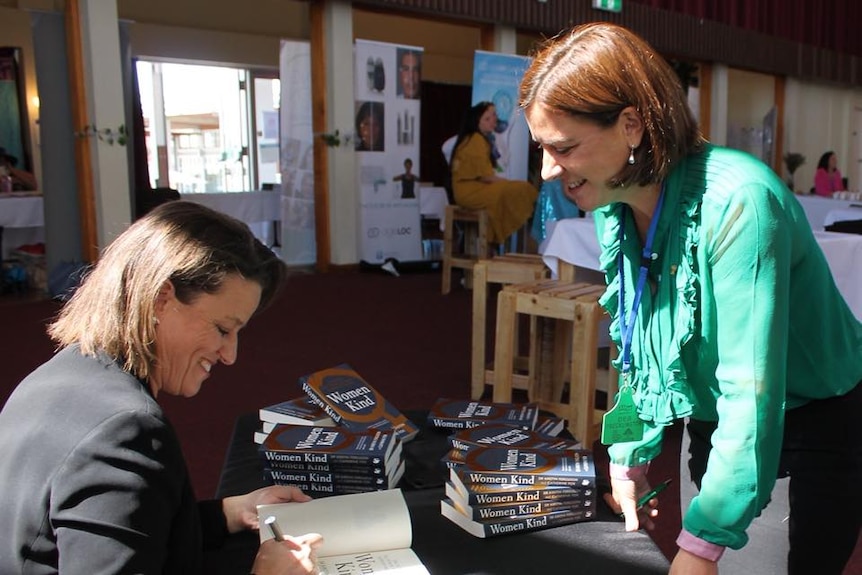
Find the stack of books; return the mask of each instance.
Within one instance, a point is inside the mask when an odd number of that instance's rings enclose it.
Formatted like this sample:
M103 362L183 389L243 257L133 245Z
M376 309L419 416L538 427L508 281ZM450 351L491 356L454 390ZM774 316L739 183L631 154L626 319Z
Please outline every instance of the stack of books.
M441 514L472 535L482 538L514 533L532 531L589 520L595 516L596 496L596 475L592 454L586 450L552 450L541 447L515 447L494 445L486 447L474 447L467 450L462 462L450 468L450 476L446 486L446 498L441 501Z
M492 423L457 431L449 436L448 440L451 448L442 459L444 466L450 469L464 464L468 452L477 448L493 446L501 446L544 449L551 451L580 450L584 447L578 441L559 438L541 433L505 424L496 424Z
M267 475L275 484L295 485L312 496L344 494L395 488L404 472L403 443L412 439L418 432L418 427L413 423L348 365L343 364L301 377L298 383L305 393L304 397L261 409L260 414L263 426L255 436Z
M306 396L302 396L261 408L259 412L260 425L254 434L254 442L261 445L277 424L286 424L316 426L335 426L334 422L325 411Z
M510 403L498 403L457 399L439 398L428 413L427 421L430 426L439 429L449 429L453 430L466 429L489 423L504 424L530 430L535 429L540 411L535 403L518 404Z
M286 424L278 424L261 445L260 452L264 462L265 472L275 485L294 485L313 497L348 494L390 489L396 487L404 472L403 443L392 431L369 430L365 431L350 431L342 427L324 427Z

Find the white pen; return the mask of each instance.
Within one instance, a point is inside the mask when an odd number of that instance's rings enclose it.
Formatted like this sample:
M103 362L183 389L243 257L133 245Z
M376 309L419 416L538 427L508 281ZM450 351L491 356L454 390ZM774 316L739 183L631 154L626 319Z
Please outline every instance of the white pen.
M283 532L278 524L275 516L271 515L264 520L264 524L268 526L274 538L279 541L285 541L285 536Z

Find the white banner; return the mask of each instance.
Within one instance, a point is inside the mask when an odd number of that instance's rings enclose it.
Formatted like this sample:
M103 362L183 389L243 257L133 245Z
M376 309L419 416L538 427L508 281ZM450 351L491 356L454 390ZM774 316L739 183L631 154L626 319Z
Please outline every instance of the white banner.
M402 261L422 260L420 214L418 202L420 91L422 48L361 40L357 40L355 47L355 148L357 152L357 180L360 197L360 259L370 263L381 263L390 258Z
M494 143L499 154L498 163L504 178L516 180L528 180L528 148L530 140L528 128L522 111L518 105L518 89L522 78L532 59L524 56L476 51L474 57L472 104L476 104L483 101L488 101L494 103L498 118L498 125L494 135Z
M282 40L280 51L280 78L281 82L280 113L280 164L282 200L281 229L281 257L286 263L304 265L316 263L316 252L314 206L313 142L311 94L310 51L308 42Z

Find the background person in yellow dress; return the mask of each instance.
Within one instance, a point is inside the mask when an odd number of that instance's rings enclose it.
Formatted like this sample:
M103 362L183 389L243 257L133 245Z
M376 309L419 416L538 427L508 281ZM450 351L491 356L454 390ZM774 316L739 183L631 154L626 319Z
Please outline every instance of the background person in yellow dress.
M533 185L525 181L505 179L497 174L497 163L494 150L489 139L498 121L494 105L489 102L481 102L470 108L454 146L450 163L453 194L456 205L472 209L487 209L489 218L490 231L489 243L494 244L503 243L511 234L524 225L532 214L538 191Z

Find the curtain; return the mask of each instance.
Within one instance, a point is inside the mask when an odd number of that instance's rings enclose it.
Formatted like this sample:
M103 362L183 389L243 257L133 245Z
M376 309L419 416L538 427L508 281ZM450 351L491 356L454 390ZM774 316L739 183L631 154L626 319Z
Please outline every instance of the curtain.
M862 3L858 0L832 0L817 2L809 0L628 0L636 3L676 12L770 35L805 44L862 57L862 35L855 29L862 20Z

